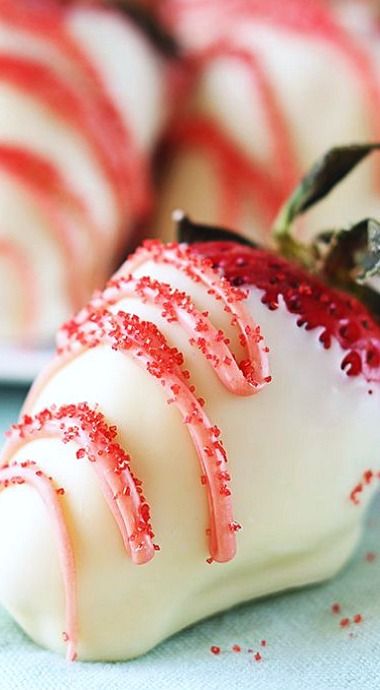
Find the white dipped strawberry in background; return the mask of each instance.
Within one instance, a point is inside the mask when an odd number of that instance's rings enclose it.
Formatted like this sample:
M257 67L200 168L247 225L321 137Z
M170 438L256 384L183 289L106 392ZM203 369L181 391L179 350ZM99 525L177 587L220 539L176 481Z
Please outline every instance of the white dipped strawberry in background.
M133 229L151 206L150 171L151 155L166 117L170 76L169 61L133 19L117 8L99 3L67 3L49 0L39 2L0 0L0 208L1 212L0 245L0 271L2 286L0 301L0 341L38 343L49 341L59 323L86 302L95 287L101 286L130 242Z
M165 0L160 4L161 16L180 43L187 61L190 85L181 116L169 129L163 158L166 171L162 182L158 216L158 235L171 238L172 229L167 220L171 209L178 207L206 222L224 224L263 239L280 206L304 170L326 149L337 145L377 139L379 132L380 81L379 24L374 3L349 0L343 2L291 0ZM377 214L380 204L380 164L374 159L371 165L356 172L326 204L325 213L333 227L358 220L366 214ZM318 208L303 223L300 230L308 237L323 225L323 216Z
M291 232L292 222L367 155L371 145L334 150L303 180L278 218L274 242L284 255L254 246L233 233L196 225L177 213L181 244L146 241L101 292L58 333L56 356L32 388L19 423L11 427L0 470L0 530L2 553L0 564L0 601L37 643L79 659L126 659L142 654L179 629L241 601L322 580L335 574L348 561L361 534L364 510L379 480L380 345L379 296L367 283L379 271L379 224L367 219L347 231L322 233L311 247L296 241Z

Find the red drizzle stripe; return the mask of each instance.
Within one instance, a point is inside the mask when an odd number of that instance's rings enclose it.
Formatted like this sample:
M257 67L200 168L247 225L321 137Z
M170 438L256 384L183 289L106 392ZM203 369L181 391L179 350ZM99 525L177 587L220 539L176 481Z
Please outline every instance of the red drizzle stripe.
M34 462L28 461L20 463L13 463L0 468L0 490L23 484L28 484L36 489L47 508L58 541L58 552L64 585L65 599L65 624L67 631L64 638L68 643L67 652L67 658L73 661L76 657L76 648L78 628L77 615L78 617L76 591L76 572L73 548L58 495L52 484L52 480L45 475Z
M148 561L154 556L154 547L152 541L153 534L150 522L150 510L142 493L141 482L132 473L130 466L130 458L116 441L117 429L107 425L102 414L92 409L86 403L76 405L68 405L57 408L46 409L33 416L25 415L19 424L13 425L7 434L8 440L4 450L2 460L5 464L25 442L39 438L59 438L64 444L73 441L80 446L76 454L78 459L85 457L92 463L97 474L104 496L120 530L126 548L131 554L132 560L139 565Z
M267 173L272 170L277 180L281 195L285 196L289 194L299 180L301 173L288 124L274 90L269 80L265 69L262 65L259 57L252 52L224 40L209 47L195 59L196 73L200 76L204 67L217 60L227 58L238 61L247 71L250 76L252 95L258 96L266 118L272 140L273 155L267 167ZM253 161L249 161L251 166Z
M16 179L24 188L47 220L49 230L55 240L55 246L60 253L64 266L64 278L66 286L66 292L72 311L80 308L94 287L101 279L100 270L95 270L92 264L82 271L82 279L78 282L76 272L76 266L82 264L82 254L73 234L74 228L69 225L60 210L62 203L72 208L75 212L83 214L83 208L77 199L65 185L55 167L36 154L11 146L0 144L0 167ZM88 231L89 238L96 242L101 241L101 246L105 246L103 237L86 216L82 227ZM35 274L32 281L36 282Z
M23 299L22 320L22 329L25 335L31 334L35 325L35 321L37 317L37 304L36 283L35 276L31 270L29 258L20 248L16 247L15 243L7 241L5 238L0 238L0 261L4 260L10 265L17 276Z
M97 114L84 98L50 68L32 60L1 54L0 59L0 80L8 82L27 92L53 110L58 116L63 118L79 131L84 133L106 175L112 182L114 189L119 190L120 198L123 194L130 194L131 190L130 185L124 183L126 171L120 161L118 153L114 151L108 139L108 134Z
M75 213L86 218L85 228L96 243L104 242L102 230L91 221L86 206L80 197L69 186L59 172L56 166L35 151L27 150L16 145L0 142L0 166L32 188L37 189L49 196L56 202L62 202Z
M165 142L170 154L180 147L191 150L198 148L206 152L214 163L214 168L220 186L218 215L221 223L229 227L236 227L240 209L240 204L244 197L252 197L252 189L257 190L253 202L259 206L265 220L269 223L273 218L281 203L283 198L278 189L274 177L274 170L264 170L262 165L257 165L241 150L235 144L217 124L214 120L205 116L183 117L178 124L170 128Z
M144 213L151 204L151 193L148 176L148 163L146 157L136 146L133 135L107 91L107 86L87 55L70 35L65 23L70 14L70 7L64 8L56 4L38 4L31 5L25 0L20 0L16 3L12 0L0 0L0 12L2 21L19 29L23 29L40 38L60 51L62 55L73 63L77 78L82 81L82 91L85 95L91 111L98 114L100 135L105 138L105 147L102 155L110 156L116 179L119 201L123 213L127 202L131 205L133 213L139 214Z

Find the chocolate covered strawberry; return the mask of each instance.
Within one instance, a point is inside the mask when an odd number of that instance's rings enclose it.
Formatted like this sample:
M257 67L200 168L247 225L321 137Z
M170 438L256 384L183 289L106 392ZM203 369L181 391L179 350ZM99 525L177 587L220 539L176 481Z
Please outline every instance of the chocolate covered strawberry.
M158 236L173 239L168 218L171 209L179 206L194 217L205 222L222 224L243 231L249 237L264 239L279 208L301 175L324 150L337 144L379 138L380 64L378 48L379 25L370 2L319 0L163 0L159 5L163 17L182 45L189 69L189 90L182 100L183 108L182 117L169 127L164 159L166 175L161 184ZM375 214L379 204L379 161L374 160L373 165L358 171L327 204L326 212L332 225L355 221L365 214ZM303 223L302 230L308 234L322 225L326 216L318 210Z
M378 466L380 387L380 329L372 312L356 297L330 285L335 282L360 295L377 312L378 295L366 282L377 273L379 260L378 225L373 219L340 233L325 232L310 249L294 239L289 225L295 216L320 197L373 147L368 146L334 151L302 182L277 221L276 242L287 257L252 246L232 233L192 224L184 215L177 216L181 243L146 242L82 311L64 325L58 335L56 357L34 385L19 423L11 427L0 470L0 527L2 550L0 565L0 599L24 629L40 644L85 659L123 659L137 656L186 625L242 601L287 588L317 582L333 575L348 560L360 536L364 509L376 485Z

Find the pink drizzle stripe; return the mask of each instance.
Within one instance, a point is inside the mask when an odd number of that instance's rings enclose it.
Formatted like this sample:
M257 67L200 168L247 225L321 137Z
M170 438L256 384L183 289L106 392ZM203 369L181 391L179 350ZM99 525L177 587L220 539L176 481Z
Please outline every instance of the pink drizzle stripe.
M144 512L142 499L138 490L141 482L133 477L129 468L129 458L117 443L107 440L106 446L103 439L93 438L94 433L91 429L91 424L96 424L101 415L95 412L84 403L78 406L71 405L55 410L45 410L34 417L24 416L20 424L12 426L2 456L2 462L7 463L16 452L23 446L25 442L41 438L58 438L64 443L72 440L79 444L79 457L85 457L92 462L100 483L103 494L121 533L125 547L131 554L132 560L138 564L146 563L154 556L151 527L148 520L143 519Z
M116 279L125 275L131 274L149 260L171 266L183 273L194 282L205 286L208 295L212 296L216 301L224 304L224 309L232 318L232 323L240 330L240 342L247 350L247 358L246 363L252 368L255 378L254 386L250 386L249 390L251 394L260 390L268 381L269 373L268 350L260 334L260 328L253 320L243 302L248 294L240 289L232 287L226 279L218 275L213 268L209 260L195 255L185 244L179 245L173 243L166 245L158 241L151 241L147 240L127 261L116 275ZM237 394L247 394L248 390L245 385L240 393L236 391Z
M170 401L176 404L187 426L195 447L207 485L211 525L210 536L210 552L212 560L225 561L233 557L236 548L231 503L225 482L230 479L225 467L226 457L218 438L220 432L209 420L202 409L204 402L194 396L194 387L189 384L189 373L180 370L184 357L174 348L169 348L164 337L152 323L141 321L136 317L120 311L116 316L105 308L120 301L120 288L132 295L133 288L141 298L157 299L161 307L168 302L168 292L171 288L146 278L131 282L120 273L102 295L97 295L87 308L62 328L57 340L57 356L36 381L26 401L24 411L32 408L43 388L58 370L84 350L104 344L130 355L140 366L159 379ZM192 254L185 245L164 245L154 241L146 243L124 266L122 272L127 275L149 260L168 264L183 272L193 281L204 285L209 295L222 304L240 333L240 341L247 351L247 359L238 367L222 333L213 327L206 316L198 312L187 295L172 291L171 308L176 301L174 316L189 333L192 345L198 346L228 388L238 395L254 394L270 381L267 352L259 331L242 302L246 296L245 292L233 287L216 273L207 260ZM199 342L199 327L209 329L206 341ZM168 319L174 317L169 308ZM211 472L210 458L215 465ZM222 366L216 366L222 358Z
M128 356L158 381L168 399L168 404L174 404L188 430L201 467L201 483L205 486L209 512L209 561L225 562L233 558L236 551L236 532L241 526L233 520L231 492L228 486L230 478L227 468L227 459L218 427L212 424L204 410L205 400L197 397L188 371L183 369L184 359L182 353L174 347L169 347L165 338L156 325L124 312L112 313L107 309L126 297L136 296L159 308L169 323L176 322L188 333L191 345L200 349L228 390L239 395L253 394L269 381L267 355L260 332L242 303L247 294L232 286L218 275L207 260L192 254L186 245L164 245L154 241L146 243L123 267L123 273L111 280L103 294L98 293L86 308L62 328L58 338L57 356L38 379L28 397L24 409L32 408L43 388L54 375L82 352L100 345L105 345ZM135 279L128 273L151 260L171 265L195 282L204 286L208 294L223 305L226 312L231 315L232 324L239 329L241 345L246 348L248 359L237 365L222 331L216 329L210 321L206 312L199 312L188 295L149 277ZM34 417L25 416L19 425L14 425L5 455L5 461L27 440L37 437L60 437L63 442L74 440L83 445L82 451L99 466L100 460L96 455L100 447L90 445L88 435L83 440L75 422L75 405L67 407L74 410L68 417L61 411L45 411ZM103 493L124 536L124 542L131 543L128 519L131 509L118 502L121 487L109 482L109 471L114 481L114 469L109 467L106 478L102 467ZM137 499L144 501L137 486Z
M192 346L200 350L214 370L223 385L233 394L245 396L251 395L261 389L264 380L256 381L255 372L246 359L240 369L230 349L229 342L222 330L215 328L208 317L208 313L199 311L194 305L188 295L173 288L168 284L146 277L139 279L122 276L110 281L104 292L94 298L74 319L76 324L81 325L88 321L93 313L116 304L125 298L138 296L142 301L158 308L162 316L170 323L175 323L181 326L190 337L189 342ZM256 340L259 344L263 339L259 329L248 314L243 328L246 340ZM65 325L58 334L60 346L65 349ZM236 325L236 319L234 315L232 323Z
M62 508L56 492L52 485L51 479L42 472L35 463L28 461L21 464L15 463L0 468L0 490L22 484L29 484L38 492L46 507L56 535L58 546L58 551L64 587L65 599L65 620L66 630L63 635L68 644L67 651L67 658L71 661L75 660L78 629L78 619L76 588L76 574L74 554L70 536L66 525Z
M85 350L104 344L131 357L140 367L159 380L170 404L176 404L191 437L200 462L202 474L202 482L206 485L210 517L210 532L209 546L211 559L220 562L231 560L236 552L235 525L232 515L230 492L226 484L230 479L226 466L226 454L219 439L220 431L209 420L203 409L204 401L194 396L194 389L189 384L189 373L180 369L183 359L181 353L174 348L169 348L164 337L152 323L140 321L138 317L121 312L115 316L104 309L92 314L90 323L73 327L70 335L59 349L59 354L52 362L42 378L37 381L37 385L27 403L28 408L32 404L40 389L64 366Z

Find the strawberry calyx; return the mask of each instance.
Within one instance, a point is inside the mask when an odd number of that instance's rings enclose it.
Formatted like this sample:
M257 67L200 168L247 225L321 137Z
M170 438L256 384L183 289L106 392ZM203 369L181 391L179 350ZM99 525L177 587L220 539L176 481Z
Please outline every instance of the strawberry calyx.
M319 159L305 176L282 207L274 224L273 243L281 255L300 264L309 271L319 275L328 283L355 295L370 308L376 318L380 318L380 296L367 281L380 274L380 222L370 217L346 228L329 230L317 234L313 241L307 244L294 237L292 230L295 220L302 214L322 199L366 157L372 152L380 150L380 143L365 144L337 147L332 149Z

